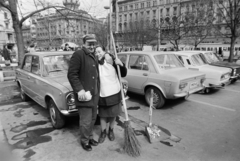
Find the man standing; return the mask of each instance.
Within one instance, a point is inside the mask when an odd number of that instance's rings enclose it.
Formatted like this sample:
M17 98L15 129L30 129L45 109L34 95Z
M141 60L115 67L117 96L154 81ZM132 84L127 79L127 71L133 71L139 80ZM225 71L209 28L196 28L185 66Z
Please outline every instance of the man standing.
M93 127L95 123L97 115L97 108L99 97L99 84L100 84L99 80L98 61L94 54L95 50L96 40L93 35L85 35L83 38L83 42L84 44L82 49L74 52L71 58L68 71L68 78L71 85L73 89L75 97L75 102L79 112L79 117L80 117L79 121L81 138L80 139L82 147L87 151L91 151L93 146L97 146L98 142L93 139ZM89 91L91 94L92 98L89 100L86 94Z

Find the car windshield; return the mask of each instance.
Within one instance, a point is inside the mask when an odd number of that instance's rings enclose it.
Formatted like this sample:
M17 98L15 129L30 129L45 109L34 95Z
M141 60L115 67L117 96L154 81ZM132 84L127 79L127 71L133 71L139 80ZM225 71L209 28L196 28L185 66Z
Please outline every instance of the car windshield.
M184 67L183 65L177 57L173 54L160 54L162 55L158 55L154 56L155 59L157 63L159 68L161 69L165 69L166 71L166 69L179 68Z
M199 66L206 64L205 59L204 61L204 56L201 54L194 54L196 55L192 55L191 58L193 62L194 65Z
M217 56L213 53L209 52L211 53L204 53L204 55L207 61L210 63L218 62L219 60Z
M55 55L53 56L47 56L43 57L44 70L44 74L46 75L53 74L58 74L63 72L67 72L69 66L69 62L72 55Z

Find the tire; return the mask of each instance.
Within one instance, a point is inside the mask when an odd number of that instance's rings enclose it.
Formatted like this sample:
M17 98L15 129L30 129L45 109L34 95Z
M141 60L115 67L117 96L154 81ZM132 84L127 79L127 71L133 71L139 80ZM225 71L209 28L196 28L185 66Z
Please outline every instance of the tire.
M23 101L26 102L30 100L29 96L27 95L26 94L20 85L20 96Z
M233 84L238 80L236 79L232 79L231 82L231 84Z
M57 129L62 129L60 128L64 127L65 123L65 117L61 114L53 100L51 99L48 103L48 108L51 121L53 127Z
M150 100L151 92L152 88L154 93L153 96L153 104L156 109L159 109L163 107L166 101L166 100L161 91L155 87L150 87L146 89L145 94L145 99L148 105L150 105Z
M205 94L209 94L210 93L210 89L209 88L205 88L204 91Z

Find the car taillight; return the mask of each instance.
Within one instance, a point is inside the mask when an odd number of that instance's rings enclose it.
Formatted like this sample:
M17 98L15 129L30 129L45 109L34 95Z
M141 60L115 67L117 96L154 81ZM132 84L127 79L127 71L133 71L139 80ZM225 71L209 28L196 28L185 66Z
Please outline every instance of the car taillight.
M187 83L180 83L179 88L180 89L182 90L183 89L187 86Z
M73 92L69 93L66 97L67 103L67 105L74 105L75 104L75 100Z

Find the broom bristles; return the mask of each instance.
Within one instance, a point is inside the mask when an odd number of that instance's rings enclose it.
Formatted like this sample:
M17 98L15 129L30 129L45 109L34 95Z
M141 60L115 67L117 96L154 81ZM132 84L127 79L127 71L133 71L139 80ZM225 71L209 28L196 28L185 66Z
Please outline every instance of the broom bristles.
M140 156L140 148L141 146L138 140L137 139L133 129L131 127L129 121L125 121L124 138L124 145L123 150L129 155L133 157L137 157Z

